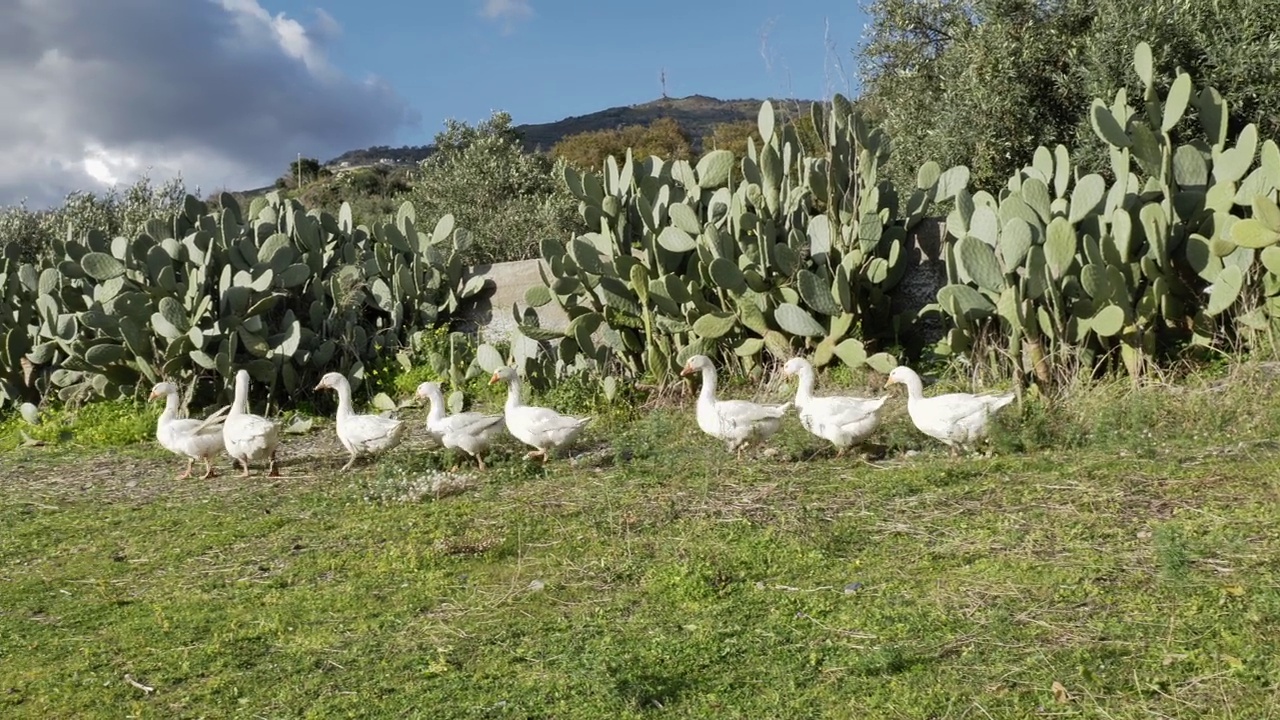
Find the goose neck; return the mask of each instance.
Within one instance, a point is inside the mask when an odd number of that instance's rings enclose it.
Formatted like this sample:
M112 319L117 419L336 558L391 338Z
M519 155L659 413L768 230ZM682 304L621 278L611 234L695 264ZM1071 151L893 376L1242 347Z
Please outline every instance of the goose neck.
M699 402L708 403L714 403L716 399L717 379L717 374L715 369L711 367L702 367L702 386L699 398Z
M354 413L350 384L344 380L337 384L335 388L339 398L337 414L339 418L351 417Z
M444 419L445 415L444 399L441 391L435 387L427 391L429 406L429 410L427 418L429 423L437 422Z
M240 375L237 375L233 402L227 415L235 415L246 414L248 411L247 403L248 397L248 384L247 379Z
M798 373L798 383L795 401L797 406L806 404L812 399L812 395L815 383L815 377L814 373L811 369L805 368Z
M509 379L509 387L505 407L508 411L516 409L522 406L521 394L522 388L521 380L514 376Z
M908 391L909 400L919 400L923 399L923 383L918 374L911 374L903 381L906 386Z
M160 417L160 422L169 422L178 418L179 408L179 400L177 392L171 392L166 395L166 400L165 407Z

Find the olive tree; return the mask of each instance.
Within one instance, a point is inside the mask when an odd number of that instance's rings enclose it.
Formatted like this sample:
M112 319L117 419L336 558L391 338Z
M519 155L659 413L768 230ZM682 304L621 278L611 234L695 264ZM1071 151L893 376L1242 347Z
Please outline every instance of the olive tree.
M61 206L45 210L32 210L23 203L0 210L0 245L17 244L24 259L31 261L39 257L49 245L52 238L66 236L68 232L78 235L93 229L101 230L110 237L121 236L132 237L152 218L169 216L181 206L187 191L181 179L173 179L154 186L150 178L145 176L121 190L114 188L100 194L84 191L69 193Z
M436 152L422 162L408 194L426 227L447 213L453 214L459 226L470 230L474 243L463 260L471 263L504 261L537 257L539 241L545 237L562 238L584 230L577 212L577 203L563 183L561 165L545 155L524 153L518 133L512 127L510 114L498 112L475 126L451 119L435 139Z
M975 187L994 191L1028 161L1037 145L1067 144L1082 170L1109 174L1107 153L1089 125L1088 110L1092 97L1111 99L1118 88L1127 87L1131 99L1142 95L1131 67L1133 44L1144 39L1152 46L1157 77L1170 77L1178 67L1192 74L1198 84L1215 86L1229 101L1233 127L1254 121L1265 138L1279 131L1280 78L1270 67L1280 40L1274 19L1280 11L1278 0L1217 0L1213 2L1153 3L1137 0L878 0L865 7L871 21L866 41L858 50L865 108L893 139L895 158L887 172L897 183L911 182L919 165L932 158L945 167L959 162L970 166Z

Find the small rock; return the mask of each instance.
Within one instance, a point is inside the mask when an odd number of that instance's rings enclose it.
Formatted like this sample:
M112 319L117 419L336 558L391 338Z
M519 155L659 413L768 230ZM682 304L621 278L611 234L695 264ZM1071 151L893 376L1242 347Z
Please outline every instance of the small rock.
M39 409L35 405L29 402L24 402L19 408L20 415L29 425L40 425Z
M844 588L844 594L853 594L857 592L862 588L863 584L860 582L849 582Z

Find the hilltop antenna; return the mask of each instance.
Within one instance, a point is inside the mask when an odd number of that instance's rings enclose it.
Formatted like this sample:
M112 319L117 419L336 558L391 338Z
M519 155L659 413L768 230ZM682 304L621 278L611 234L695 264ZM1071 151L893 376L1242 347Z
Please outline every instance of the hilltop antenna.
M662 91L662 99L666 100L668 98L665 67L660 70L660 79Z

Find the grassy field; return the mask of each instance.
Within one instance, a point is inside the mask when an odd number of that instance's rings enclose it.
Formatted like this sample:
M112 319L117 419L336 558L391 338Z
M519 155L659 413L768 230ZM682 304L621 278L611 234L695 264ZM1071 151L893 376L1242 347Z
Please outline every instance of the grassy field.
M1089 718L1268 718L1280 708L1280 381L1258 367L1138 389L1109 383L1050 406L1031 398L1001 419L990 456L954 459L911 428L899 396L869 458L836 458L791 418L769 454L739 461L696 431L690 404L601 419L569 459L538 468L508 441L483 475L446 473L452 461L419 442L345 474L331 423L287 442L281 478L222 476L174 481L183 463L148 442L103 449L81 438L0 453L0 717L247 717L620 718L662 717ZM10 420L0 434L12 439L20 421Z

